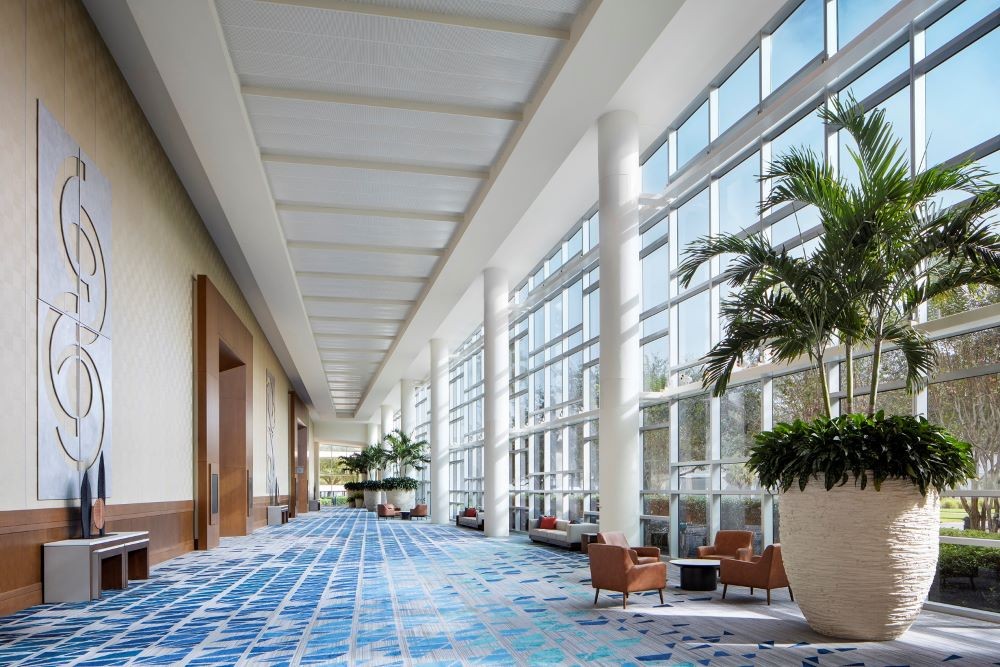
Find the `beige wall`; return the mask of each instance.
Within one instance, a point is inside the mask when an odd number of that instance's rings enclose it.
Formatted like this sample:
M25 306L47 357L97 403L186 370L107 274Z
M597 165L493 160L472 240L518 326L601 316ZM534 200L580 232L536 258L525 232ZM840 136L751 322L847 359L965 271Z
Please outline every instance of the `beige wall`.
M0 511L63 505L61 501L38 502L36 490L36 278L35 105L38 98L89 155L112 185L113 275L110 300L113 320L112 504L192 499L193 419L192 276L206 273L254 335L254 495L265 495L265 372L270 369L277 381L277 472L283 494L288 492L288 380L84 8L74 0L0 0L0 333L0 458Z

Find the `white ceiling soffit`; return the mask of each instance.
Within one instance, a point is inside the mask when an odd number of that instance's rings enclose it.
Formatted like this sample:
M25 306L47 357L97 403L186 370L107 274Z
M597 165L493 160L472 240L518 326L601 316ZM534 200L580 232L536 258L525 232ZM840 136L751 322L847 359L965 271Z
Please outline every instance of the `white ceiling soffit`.
M542 190L604 110L621 85L683 4L682 0L606 0L595 6L584 31L572 34L575 41L555 75L542 84L546 87L536 104L525 110L525 122L516 129L514 139L499 158L488 188L481 190L470 210L467 223L438 266L431 283L365 395L356 414L364 419L374 415L400 378L412 373L414 359L425 358L425 346L449 315ZM559 221L565 228L572 220Z
M333 0L217 0L213 2L138 0L108 3L85 0L107 39L107 3L128 12L197 159L238 244L315 407L324 415L354 413L359 397L372 395L372 380L400 335L474 207L478 207L511 143L568 52L589 11L588 0L376 0L361 2ZM159 134L164 143L177 139Z

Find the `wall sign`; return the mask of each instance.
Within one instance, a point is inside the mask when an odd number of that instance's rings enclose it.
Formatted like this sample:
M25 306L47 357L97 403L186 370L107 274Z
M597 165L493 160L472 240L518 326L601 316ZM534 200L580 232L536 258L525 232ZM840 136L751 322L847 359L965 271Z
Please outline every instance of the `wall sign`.
M84 472L92 467L104 451L109 497L112 489L111 424L111 192L110 185L92 161L39 101L38 106L37 149L38 169L37 244L38 486L38 499L78 499ZM96 470L89 476L92 486L96 485Z

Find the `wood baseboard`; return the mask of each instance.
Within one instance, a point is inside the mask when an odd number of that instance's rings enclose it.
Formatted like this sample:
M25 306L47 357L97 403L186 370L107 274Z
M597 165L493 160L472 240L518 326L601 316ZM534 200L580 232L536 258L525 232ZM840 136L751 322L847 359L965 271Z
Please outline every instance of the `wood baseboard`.
M47 508L0 512L0 563L19 563L19 567L0 567L0 615L6 615L42 602L42 547L44 543L79 536L77 508ZM109 505L107 509L107 528L111 531L146 530L150 532L150 564L159 563L192 550L194 546L193 524L194 518L194 504L192 500Z

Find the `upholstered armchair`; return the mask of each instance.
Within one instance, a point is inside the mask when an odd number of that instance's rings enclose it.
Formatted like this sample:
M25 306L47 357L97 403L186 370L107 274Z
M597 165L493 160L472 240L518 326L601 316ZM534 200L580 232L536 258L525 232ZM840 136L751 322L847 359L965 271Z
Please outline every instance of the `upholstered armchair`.
M410 519L421 518L429 519L428 505L424 504L416 504L412 509L410 513Z
M623 609L627 608L628 593L655 590L659 592L660 602L663 603L663 590L666 586L667 566L665 562L658 562L639 565L634 562L628 548L615 545L596 543L588 546L588 553L592 585L595 589L595 607L601 590L609 590L623 593Z
M753 532L749 531L721 530L716 533L715 543L708 546L701 546L697 548L697 558L708 558L721 560L732 559L744 561L750 561L753 554Z
M628 542L623 532L605 532L597 534L597 544L607 544L622 547L628 550L633 562L638 565L660 562L660 549L656 547L631 547Z
M383 518L388 519L397 516L397 510L394 505L388 504L377 504L377 518Z
M720 580L724 586L722 597L724 600L729 585L750 587L751 596L756 588L766 589L768 606L771 602L771 589L788 588L790 599L795 600L784 569L780 544L774 544L766 548L761 556L756 556L749 562L732 559L720 561Z

